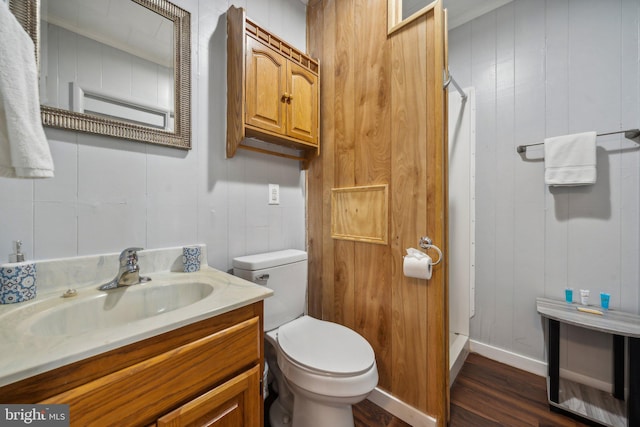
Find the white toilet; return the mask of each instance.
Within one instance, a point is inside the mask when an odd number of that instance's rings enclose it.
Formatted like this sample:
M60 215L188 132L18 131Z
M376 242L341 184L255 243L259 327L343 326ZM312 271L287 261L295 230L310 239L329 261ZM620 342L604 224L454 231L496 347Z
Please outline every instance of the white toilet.
M363 401L378 383L378 375L374 352L370 344L356 332L344 326L320 320L304 315L307 283L307 253L299 250L286 250L241 257L233 259L234 275L274 289L274 295L264 300L265 357L276 382L278 398L271 406L269 418L272 427L290 426L297 427L354 427L352 404Z

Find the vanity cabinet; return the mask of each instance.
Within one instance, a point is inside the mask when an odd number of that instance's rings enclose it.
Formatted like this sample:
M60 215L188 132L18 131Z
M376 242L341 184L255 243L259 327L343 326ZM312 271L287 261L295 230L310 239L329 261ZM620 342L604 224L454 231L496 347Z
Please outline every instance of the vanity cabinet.
M244 10L232 6L227 13L228 38L227 43L228 66L227 75L228 90L227 107L227 157L233 157L237 149L241 148L301 160L305 169L310 160L319 153L319 66L317 61L300 52L282 40L246 18ZM267 147L246 144L246 138L254 138L268 143L290 147L303 152L301 156L290 155Z
M261 426L263 421L263 406L261 376L263 366L262 301L245 307L77 362L0 388L0 401L8 403L70 404L70 425L127 426Z
M260 372L257 366L243 373L164 416L157 421L156 426L160 427L179 426L193 426L238 427L243 426L250 427L259 425L260 419L255 417L257 409L255 395L255 389L260 386Z

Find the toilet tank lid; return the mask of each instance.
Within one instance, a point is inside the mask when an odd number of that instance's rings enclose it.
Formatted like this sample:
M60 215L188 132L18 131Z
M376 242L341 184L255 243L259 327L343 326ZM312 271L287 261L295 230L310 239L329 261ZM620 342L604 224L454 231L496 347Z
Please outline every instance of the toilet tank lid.
M303 251L292 249L288 249L286 250L257 254L239 257L233 259L233 267L236 268L253 271L254 270L260 270L307 260L307 253Z

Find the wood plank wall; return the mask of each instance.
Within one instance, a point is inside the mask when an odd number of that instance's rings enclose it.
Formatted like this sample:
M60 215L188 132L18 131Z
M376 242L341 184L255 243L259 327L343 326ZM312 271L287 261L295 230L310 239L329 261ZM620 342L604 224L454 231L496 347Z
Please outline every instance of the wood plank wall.
M424 16L391 36L387 35L387 0L318 0L308 5L308 53L320 59L321 77L321 156L311 162L307 175L309 278L309 314L346 325L363 335L374 347L379 374L379 387L437 419L439 425L446 425L448 385L448 345L445 265L438 266L431 281L408 279L402 275L402 258L407 247L416 247L420 235L430 235L442 250L446 250L445 159L442 77L443 58L442 13L440 4ZM331 239L331 188L388 184L390 196L390 245L383 245Z

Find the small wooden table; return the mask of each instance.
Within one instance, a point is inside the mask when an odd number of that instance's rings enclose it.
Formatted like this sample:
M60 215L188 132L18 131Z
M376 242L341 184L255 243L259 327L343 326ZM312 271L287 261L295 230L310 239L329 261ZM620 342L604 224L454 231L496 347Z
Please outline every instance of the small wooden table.
M614 372L613 397L624 402L625 370L625 336L627 341L629 360L628 382L629 388L626 405L626 413L627 427L640 426L640 316L615 310L602 310L597 307L588 307L603 311L602 315L582 312L577 309L582 305L544 298L537 298L537 312L544 318L548 318L548 391L550 408L555 411L562 412L604 425L614 425L609 419L601 418L593 414L582 413L568 407L560 402L559 354L560 350L560 322L611 334L613 338L613 354Z

